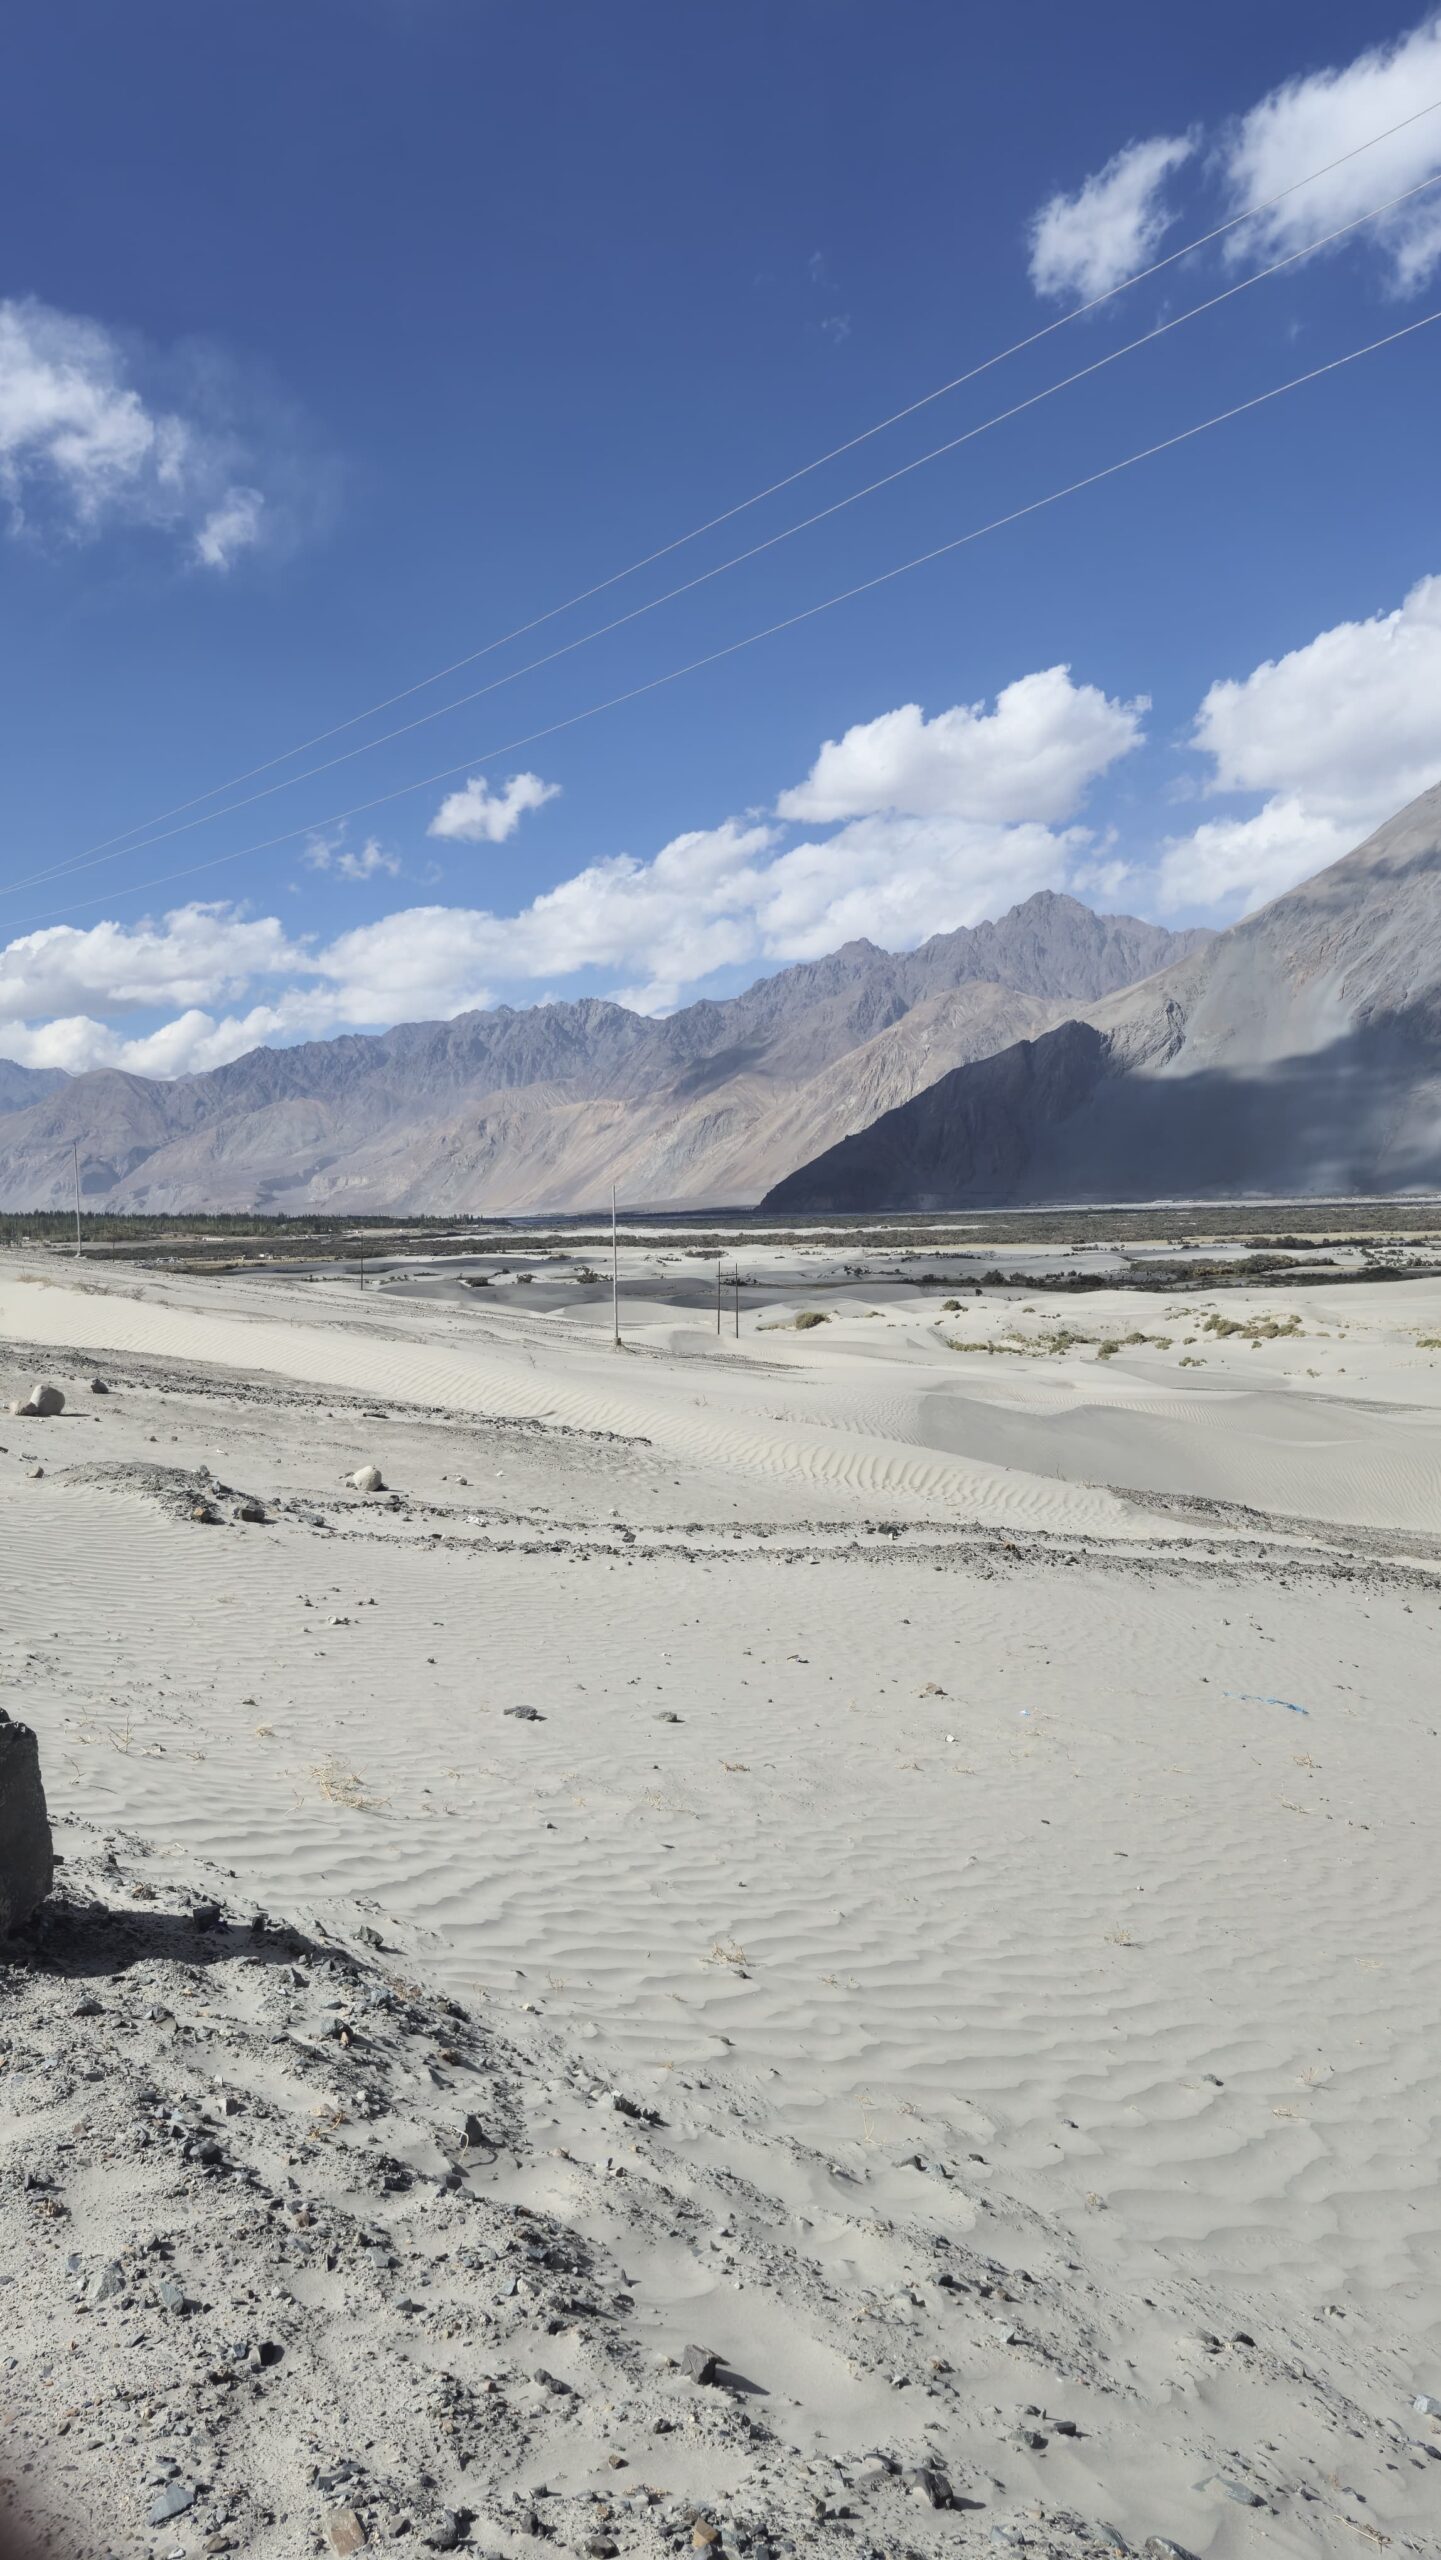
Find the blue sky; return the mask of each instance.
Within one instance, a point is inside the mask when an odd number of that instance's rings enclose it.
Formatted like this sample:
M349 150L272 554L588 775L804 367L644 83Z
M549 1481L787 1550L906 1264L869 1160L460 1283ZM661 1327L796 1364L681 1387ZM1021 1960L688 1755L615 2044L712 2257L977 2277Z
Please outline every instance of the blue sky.
M0 775L0 1051L31 1063L185 1072L255 1043L586 992L664 1008L864 934L898 947L1049 886L1172 921L1226 921L1332 858L1441 770L1441 596L1436 459L1440 325L822 614L592 718L575 717L1441 307L1441 185L1329 247L1325 234L1441 171L1441 111L1358 154L1355 147L1441 98L1441 20L1385 0L1217 0L1201 19L1147 5L963 8L945 0L249 0L245 11L196 11L191 0L80 0L12 17L0 125L0 619L7 721ZM1281 204L541 629L202 806L149 823L476 651L775 482L1198 235L1285 188ZM513 671L788 527L1298 249L1296 264L906 477L543 668ZM370 750L370 739L486 683L491 693Z

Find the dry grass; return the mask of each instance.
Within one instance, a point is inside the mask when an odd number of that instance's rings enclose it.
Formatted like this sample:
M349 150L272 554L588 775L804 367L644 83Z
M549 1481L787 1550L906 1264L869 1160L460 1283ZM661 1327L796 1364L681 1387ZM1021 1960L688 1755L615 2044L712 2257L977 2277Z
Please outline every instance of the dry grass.
M325 1761L311 1766L307 1773L323 1799L352 1811L366 1813L382 1810L389 1802L390 1798L370 1793L363 1778L357 1773L348 1769L343 1761L333 1756Z

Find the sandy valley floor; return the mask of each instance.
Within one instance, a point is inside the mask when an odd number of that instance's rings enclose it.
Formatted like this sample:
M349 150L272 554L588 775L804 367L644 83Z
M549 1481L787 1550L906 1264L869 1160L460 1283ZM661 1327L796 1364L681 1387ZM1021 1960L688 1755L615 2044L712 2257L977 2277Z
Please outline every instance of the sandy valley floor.
M852 1296L812 1332L746 1309L739 1342L701 1311L628 1304L620 1352L598 1318L324 1283L166 1277L12 1256L0 1263L0 1397L52 1378L68 1400L55 1421L0 1420L0 1703L36 1727L62 1847L144 1868L147 1898L182 1902L203 1869L235 1902L345 1934L364 1913L428 1986L510 2041L546 2154L585 2155L576 2072L664 2120L646 2139L668 2193L702 2197L703 2233L626 2229L643 2359L703 2339L785 2411L765 2476L776 2515L806 2474L805 2547L1113 2552L1434 2553L1441 2535L1441 2426L1411 2401L1441 2391L1441 1930L1441 1285L1427 1281L1082 1300ZM229 2538L182 2516L158 2538L127 2486L93 2552L337 2549L297 2455ZM760 2451L667 2427L625 2460L668 2501L741 2502ZM527 2434L513 2477L592 2498L616 2471L578 2422ZM857 2463L938 2464L967 2503L868 2527ZM39 2481L50 2339L24 2336L8 2376ZM8 2209L40 2117L0 2074L0 2167ZM946 2246L998 2269L960 2323L930 2272ZM660 2503L609 2524L616 2545L692 2541ZM56 2253L124 2246L120 2189ZM815 2464L850 2483L852 2516L814 2514ZM476 2546L513 2550L499 2507L471 2497ZM362 1497L346 1479L371 1459L391 1490Z

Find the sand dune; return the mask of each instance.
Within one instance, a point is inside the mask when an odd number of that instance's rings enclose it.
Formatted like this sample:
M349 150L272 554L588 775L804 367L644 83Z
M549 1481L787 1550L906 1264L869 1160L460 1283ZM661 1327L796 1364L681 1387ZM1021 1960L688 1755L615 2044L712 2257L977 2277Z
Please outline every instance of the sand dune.
M945 2460L975 2511L905 2514L907 2548L983 2548L994 2524L1040 2553L1140 2550L1154 2534L1201 2555L1353 2553L1367 2535L1424 2552L1436 2469L1410 2396L1435 2385L1440 2227L1430 2165L1441 2107L1441 1997L1435 1965L1437 1556L1441 1293L1431 1282L1306 1292L1299 1336L1203 1335L1206 1300L1087 1299L1081 1350L984 1352L983 1333L1037 1346L1058 1319L1020 1294L945 1317L918 1296L854 1301L809 1335L748 1313L739 1344L678 1311L632 1309L626 1353L568 1318L297 1285L87 1274L37 1262L5 1268L6 1393L54 1376L66 1415L0 1424L4 1695L37 1727L56 1808L93 1838L135 1838L162 1894L212 1862L236 1897L340 1924L363 1904L434 1986L518 2038L629 2090L669 2120L656 2156L704 2200L694 2248L659 2225L609 2225L657 2346L699 2334L784 2397L778 2446L850 2472L870 2447ZM670 2495L744 2502L760 2452L650 2434L631 2462ZM932 2279L938 2235L1033 2279L1035 2303L949 2312ZM515 2476L586 2490L609 2477L599 2439L537 2440ZM264 1502L268 1526L191 1520L201 1469ZM1026 2407L1072 2410L1082 2435L1025 2447ZM572 2106L536 2099L537 2141L576 2148ZM359 1496L347 1476L373 1457L398 1498ZM18 2162L31 2119L11 2108L0 2141ZM774 2258L780 2234L810 2270L800 2291ZM1173 1339L1094 1354L1122 1326ZM1278 1301L1228 1291L1231 1323Z

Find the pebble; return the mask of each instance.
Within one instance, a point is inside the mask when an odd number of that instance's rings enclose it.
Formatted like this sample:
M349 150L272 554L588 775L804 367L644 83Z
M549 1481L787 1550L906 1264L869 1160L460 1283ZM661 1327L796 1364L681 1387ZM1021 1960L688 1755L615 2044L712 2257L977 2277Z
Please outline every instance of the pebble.
M1412 2404L1413 2411L1420 2415L1431 2417L1441 2417L1441 2399L1426 2393L1418 2393L1413 2397Z
M343 2560L363 2547L368 2538L362 2518L352 2509L346 2508L332 2511L325 2521L325 2533L330 2549Z
M715 2353L693 2344L686 2347L680 2359L681 2370L690 2378L699 2384L711 2384L715 2381L719 2360Z

